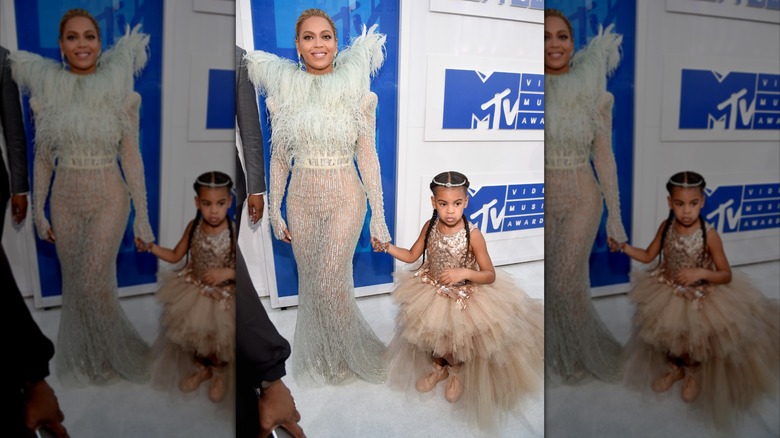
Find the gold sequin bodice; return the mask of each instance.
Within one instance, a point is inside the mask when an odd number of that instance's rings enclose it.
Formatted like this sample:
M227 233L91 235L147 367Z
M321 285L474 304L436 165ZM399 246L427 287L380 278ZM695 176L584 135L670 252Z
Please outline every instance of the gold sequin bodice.
M681 270L689 268L700 268L713 269L713 264L711 256L704 246L703 232L699 229L688 235L683 235L675 231L675 227L671 226L668 231L664 242L663 253L663 258L659 270L667 282L674 283L674 278ZM708 231L712 227L707 223L706 230Z
M190 261L187 270L194 281L200 283L208 270L216 268L230 268L235 269L235 258L234 253L231 249L231 233L229 227L215 235L208 235L202 232L201 228L198 224L193 236L190 251Z
M431 278L438 278L441 273L447 269L463 267L474 270L478 270L477 264L473 253L467 246L466 232L465 228L452 235L443 235L438 231L437 221L431 224L432 228L427 245L427 254L425 264L421 270L425 270ZM469 230L473 230L476 226L469 222ZM469 253L464 260L464 257L467 251Z

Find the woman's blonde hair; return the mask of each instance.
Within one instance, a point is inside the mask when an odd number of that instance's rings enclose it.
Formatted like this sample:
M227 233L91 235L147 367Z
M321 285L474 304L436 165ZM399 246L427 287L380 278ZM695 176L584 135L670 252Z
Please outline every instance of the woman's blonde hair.
M338 41L337 33L335 24L329 15L321 9L312 8L303 11L299 16L296 22L295 31L295 39L297 42L300 31L303 22L312 17L320 17L326 19L330 25L334 34L334 38Z
M67 11L62 17L60 22L59 31L59 39L62 40L65 26L67 22L71 19L75 17L83 17L87 18L91 21L95 28L97 33L98 40L101 40L101 31L99 26L95 18L87 11L85 9L75 8Z

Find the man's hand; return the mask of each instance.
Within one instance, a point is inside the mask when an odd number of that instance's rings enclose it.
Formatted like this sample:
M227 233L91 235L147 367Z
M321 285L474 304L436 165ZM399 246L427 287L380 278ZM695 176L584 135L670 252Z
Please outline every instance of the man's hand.
M263 390L258 401L258 405L260 424L260 434L258 438L267 438L275 428L282 427L290 433L294 438L305 438L303 430L298 424L301 417L295 406L294 400L289 390L281 380L275 381L269 386Z

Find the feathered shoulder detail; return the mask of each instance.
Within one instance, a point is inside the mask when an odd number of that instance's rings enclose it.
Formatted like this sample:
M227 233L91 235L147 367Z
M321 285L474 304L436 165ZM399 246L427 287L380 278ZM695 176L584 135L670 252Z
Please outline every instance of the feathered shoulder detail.
M114 46L103 53L98 60L96 73L82 78L100 78L118 85L128 87L132 90L133 79L146 65L148 58L147 52L149 40L149 35L140 32L140 24L132 29L128 26L124 35L118 39ZM9 56L14 80L25 90L34 96L46 94L47 87L51 90L58 90L63 87L71 88L65 84L76 80L78 75L73 75L58 62L27 51L16 51Z
M621 52L620 48L622 41L622 35L614 33L615 24L610 24L607 28L600 27L598 33L590 41L586 46L578 51L572 59L571 73L575 73L575 76L585 76L581 79L590 79L596 82L598 86L597 88L602 90L606 88L606 80L608 76L612 75L617 68L621 58Z
M364 24L361 35L357 36L337 57L335 61L334 69L355 67L363 71L366 75L368 79L376 74L383 64L385 59L385 55L384 51L385 47L386 35L376 32L378 25L376 24L367 29Z

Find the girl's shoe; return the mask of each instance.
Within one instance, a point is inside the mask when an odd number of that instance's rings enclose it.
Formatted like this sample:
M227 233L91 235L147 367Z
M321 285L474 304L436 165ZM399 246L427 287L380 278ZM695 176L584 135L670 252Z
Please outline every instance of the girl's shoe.
M445 394L445 398L450 402L456 402L462 395L464 391L464 387L458 378L458 374L460 370L460 366L449 366L449 372L450 376L446 386Z
M693 402L697 397L700 391L699 385L696 380L695 375L690 374L685 377L683 382L681 394L682 399L686 402L689 403Z
M675 365L669 365L669 371L663 375L655 379L652 384L652 389L656 392L664 392L668 390L672 387L674 383L684 378L685 374L684 369Z
M217 403L223 400L227 392L227 385L223 377L219 374L215 374L212 380L209 390L209 398L212 402Z
M186 377L182 378L179 387L182 392L191 392L196 390L203 381L207 380L212 377L212 373L210 368L205 366L201 364L197 364L196 369L193 373Z
M448 374L447 368L434 362L432 371L426 375L420 378L416 383L416 388L418 391L423 393L431 391L435 387L437 383L447 378Z

